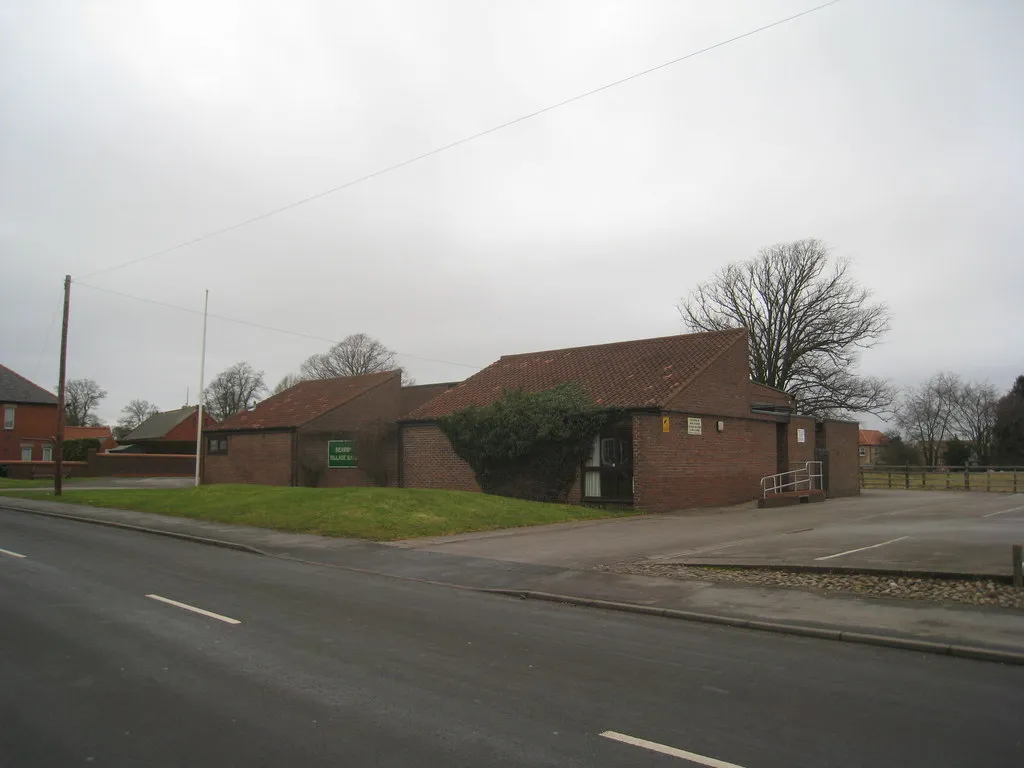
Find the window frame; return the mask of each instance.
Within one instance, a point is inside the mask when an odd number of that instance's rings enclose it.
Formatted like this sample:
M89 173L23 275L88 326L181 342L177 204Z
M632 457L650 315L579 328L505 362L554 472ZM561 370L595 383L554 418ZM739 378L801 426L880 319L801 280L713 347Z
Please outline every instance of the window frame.
M868 454L868 447L863 445L858 447L858 455L861 457L866 457Z
M228 437L211 437L207 436L207 455L215 456L228 455ZM216 444L217 448L214 448L214 444Z
M21 461L33 461L34 445L31 443L22 443L20 446L20 451ZM27 449L29 456L26 460L25 455Z
M4 405L4 430L12 430L15 428L16 418L16 411L17 409L15 405Z
M42 461L54 461L53 452L53 445L47 443L42 446Z

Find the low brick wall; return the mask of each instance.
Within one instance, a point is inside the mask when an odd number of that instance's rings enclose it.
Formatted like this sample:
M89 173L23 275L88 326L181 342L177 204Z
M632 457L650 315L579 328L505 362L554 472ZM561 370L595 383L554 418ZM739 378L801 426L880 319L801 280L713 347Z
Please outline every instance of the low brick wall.
M0 476L4 476L8 478L25 480L52 477L55 472L55 462L49 461L1 461L0 466L5 468L5 472L0 472ZM84 462L63 462L63 477L82 477L87 476L88 463Z
M195 472L196 455L182 454L150 454L108 453L100 454L90 451L88 456L86 477L164 477L193 476Z

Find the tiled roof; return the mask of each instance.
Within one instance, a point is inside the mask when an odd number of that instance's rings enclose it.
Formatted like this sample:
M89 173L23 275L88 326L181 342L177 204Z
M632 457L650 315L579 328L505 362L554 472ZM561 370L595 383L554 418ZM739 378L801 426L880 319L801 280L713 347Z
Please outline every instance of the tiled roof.
M859 445L866 446L880 446L887 445L889 441L885 434L878 430L862 430L859 430Z
M241 412L226 419L207 431L259 429L281 429L298 427L327 412L343 405L357 396L401 374L397 370L388 372L301 382L261 402L251 410Z
M145 420L119 442L125 444L135 441L154 440L160 440L177 425L196 412L198 406L185 406L175 410L157 413Z
M112 439L112 433L110 427L106 426L97 426L93 427L83 426L66 426L64 436L66 440L85 439L96 439L102 441L108 439Z
M746 338L745 328L725 331L690 334L506 356L412 412L408 418L414 420L432 420L470 406L485 406L500 397L505 390L522 389L529 392L539 392L565 383L577 383L601 406L629 408L657 407L666 404L725 350Z
M46 404L51 405L57 405L57 397L7 367L0 365L0 403Z

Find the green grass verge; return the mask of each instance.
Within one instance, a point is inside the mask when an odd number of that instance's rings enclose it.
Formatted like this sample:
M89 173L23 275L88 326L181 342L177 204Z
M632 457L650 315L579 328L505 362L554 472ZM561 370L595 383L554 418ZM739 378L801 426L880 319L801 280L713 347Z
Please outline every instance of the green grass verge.
M624 516L632 511L611 511L574 505L549 504L476 493L417 489L363 488L319 489L246 485L213 485L196 488L120 490L68 490L58 499L46 493L23 494L25 498L56 500L71 503L131 510L219 522L250 525L275 530L382 541Z

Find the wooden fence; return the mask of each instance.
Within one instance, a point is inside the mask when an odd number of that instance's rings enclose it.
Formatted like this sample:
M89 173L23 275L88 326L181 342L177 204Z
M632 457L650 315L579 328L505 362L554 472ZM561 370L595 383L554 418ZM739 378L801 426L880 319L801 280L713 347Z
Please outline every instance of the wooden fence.
M1024 467L974 467L892 466L873 465L860 467L860 488L865 489L947 490L1017 493L1024 492Z

